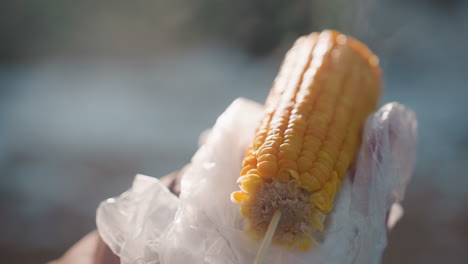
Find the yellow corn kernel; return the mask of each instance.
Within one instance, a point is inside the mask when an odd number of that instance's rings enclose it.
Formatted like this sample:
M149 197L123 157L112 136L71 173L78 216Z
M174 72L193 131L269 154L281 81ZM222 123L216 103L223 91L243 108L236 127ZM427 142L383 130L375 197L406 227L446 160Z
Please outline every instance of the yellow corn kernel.
M245 167L248 165L256 165L257 161L256 157L254 156L256 155L253 155L249 153L249 154L245 155L248 157L244 159L242 163L242 166Z
M249 175L247 174L257 174L258 176L259 173L257 169L255 168L250 170L245 174Z
M310 157L306 156L302 156L298 159L297 164L298 162L298 168L300 172L306 171L310 169L312 165L311 162L314 160Z
M310 173L306 172L300 174L299 178L300 186L310 192L313 192L318 190L321 188L321 184L317 179L317 178L312 176Z
M328 152L324 150L323 150L319 152L318 155L319 162L321 162L328 168L333 168L334 162L334 161Z
M251 170L256 168L256 166L252 165L246 165L241 171L240 176L246 175L250 170L251 172Z
M318 229L319 230L323 230L324 228L323 223L326 217L326 214L325 214L321 211L315 208L311 210L312 214L312 220L311 218L312 225Z
M319 191L312 194L310 198L310 202L314 205L318 207L322 212L327 213L331 210L332 206L332 201L330 195L323 189Z
M276 163L277 159L275 155L271 154L262 154L264 155L260 155L258 159L257 159L259 163L260 163L264 161L271 161Z
M236 202L241 204L246 203L250 200L250 196L246 193L239 191L235 192L233 192L231 196L232 200L236 201Z
M258 156L263 156L261 155L269 154L276 155L277 151L275 148L269 147L265 147L267 148L261 148L258 153Z
M365 45L336 31L326 31L301 37L288 53L274 82L273 87L265 103L266 114L259 124L255 137L244 158L240 181L242 192L234 192L231 199L241 204L241 212L249 221L249 233L257 237L261 237L271 216L275 210L291 212L282 216L274 237L276 242L285 246L293 246L303 250L310 248L314 240L311 233L316 230L322 230L325 217L332 210L335 197L341 186L341 181L345 176L355 157L360 144L360 134L367 116L376 108L378 98L381 92L381 78L377 58ZM295 199L296 203L291 203L291 199Z
M258 175L252 174L253 175L249 175L242 177L241 184L241 188L244 192L251 193L258 191L258 190L261 186L263 182L263 180Z
M297 170L297 165L295 161L287 159L281 159L280 161L279 159L278 166L282 169L286 169Z
M331 172L329 168L327 168L324 164L320 163L317 161L315 161L311 170L310 171L311 175L315 176L315 177L322 185L328 181Z
M259 163L257 169L259 173L259 174L262 178L267 179L273 178L277 171L278 170L277 163L273 161L263 161Z
M299 175L297 171L293 170L289 170L291 176L295 179L299 179Z

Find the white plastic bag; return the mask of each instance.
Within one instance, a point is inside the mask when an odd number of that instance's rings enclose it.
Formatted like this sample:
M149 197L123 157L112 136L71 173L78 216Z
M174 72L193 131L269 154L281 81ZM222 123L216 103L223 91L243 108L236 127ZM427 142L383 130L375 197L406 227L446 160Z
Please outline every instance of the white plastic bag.
M218 119L206 141L193 157L190 169L182 175L180 199L173 195L156 178L140 175L136 176L132 188L119 197L103 201L97 211L97 227L102 238L121 259L121 263L171 264L184 263L252 263L260 243L243 234L244 219L240 214L239 206L230 201L231 192L238 190L237 180L245 150L253 138L256 126L263 113L262 105L243 99L236 99ZM335 201L335 206L326 223L325 239L319 248L314 248L307 252L288 250L278 246L271 246L265 263L379 263L383 250L386 246L387 216L393 205L403 199L405 187L411 176L414 163L417 125L413 112L398 103L389 103L368 118L363 135L363 142L354 171L350 170Z

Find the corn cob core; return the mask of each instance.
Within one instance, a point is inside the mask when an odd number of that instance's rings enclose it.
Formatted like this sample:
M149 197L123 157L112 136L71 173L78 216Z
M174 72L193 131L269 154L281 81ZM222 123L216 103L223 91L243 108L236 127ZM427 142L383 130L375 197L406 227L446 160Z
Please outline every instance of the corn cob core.
M313 242L320 235L325 217L332 209L335 196L347 171L354 159L360 144L361 131L367 116L375 110L381 90L380 70L377 57L363 44L336 31L324 31L299 38L287 54L265 104L266 113L258 128L252 145L247 149L239 179L241 190L231 194L232 201L240 204L242 215L248 219L249 224L248 233L258 238L263 236L275 210L280 210L282 214L273 241L280 244L305 250L309 249Z

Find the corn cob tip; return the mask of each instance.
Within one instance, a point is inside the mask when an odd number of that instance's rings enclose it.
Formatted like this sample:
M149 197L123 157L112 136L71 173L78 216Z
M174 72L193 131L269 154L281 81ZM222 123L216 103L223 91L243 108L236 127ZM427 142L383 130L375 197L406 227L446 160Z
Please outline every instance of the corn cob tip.
M360 56L366 60L368 64L372 67L374 72L379 75L381 74L381 70L379 64L379 60L377 56L370 50L368 46L354 38L346 35L336 30L327 29L320 33L321 36L326 35L328 36L339 45L347 45L360 55ZM315 31L308 36L316 36L317 34ZM301 37L302 38L305 36Z
M314 205L310 200L310 194L299 186L299 181L282 182L278 181L271 181L263 184L258 191L247 193L234 192L231 196L233 201L242 205L243 215L256 219L255 225L252 229L258 238L266 232L271 218L276 210L280 211L282 215L278 225L276 234L274 236L274 240L278 243L285 245L291 245L307 236L315 229L319 229L323 222L324 218L312 218ZM252 202L244 202L248 195ZM316 228L311 227L316 226Z

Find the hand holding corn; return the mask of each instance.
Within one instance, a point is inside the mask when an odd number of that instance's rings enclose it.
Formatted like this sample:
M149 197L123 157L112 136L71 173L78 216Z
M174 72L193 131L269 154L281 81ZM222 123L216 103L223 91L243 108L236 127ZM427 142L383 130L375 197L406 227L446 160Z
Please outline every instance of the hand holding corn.
M411 177L416 152L417 122L412 111L397 103L389 103L374 112L381 89L378 60L364 45L335 31L325 31L300 38L288 53L264 107L246 99L236 99L217 120L213 128L181 177L180 197L175 197L157 179L140 175L136 177L131 189L117 198L104 201L97 211L97 225L101 236L123 263L189 263L193 264L220 263L251 263L256 255L264 256L265 263L277 264L284 263L341 263L346 264L379 263L387 241L387 225L393 223L393 208L403 199L405 187ZM268 226L278 224L273 241L280 246L261 255L263 246L246 236L246 221L249 235L262 239ZM273 215L280 215L279 222L271 221ZM315 240L321 245L310 250ZM306 251L289 250L298 248Z

